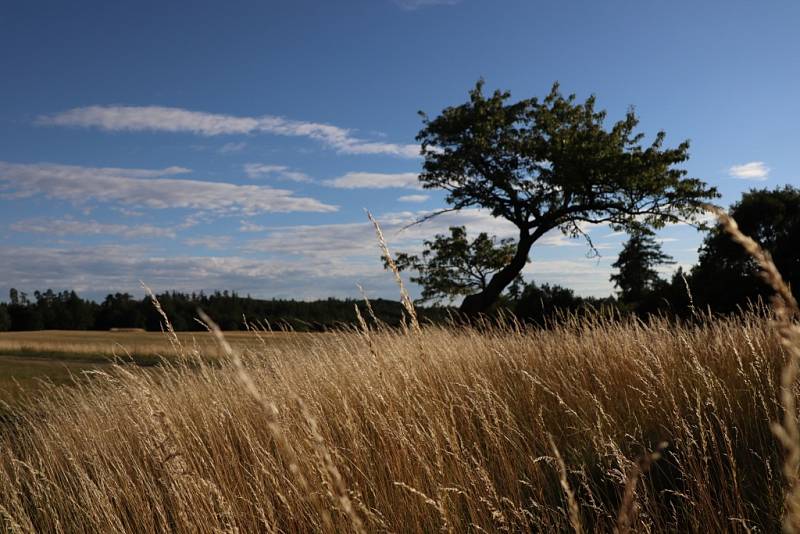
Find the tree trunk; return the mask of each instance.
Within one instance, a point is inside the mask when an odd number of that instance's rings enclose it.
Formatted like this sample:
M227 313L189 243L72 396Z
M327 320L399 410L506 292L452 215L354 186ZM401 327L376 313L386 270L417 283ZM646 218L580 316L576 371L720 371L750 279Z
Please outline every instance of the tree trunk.
M532 235L522 231L519 239L516 252L510 263L493 276L484 290L478 293L466 296L460 306L460 312L466 316L474 316L486 312L498 298L506 287L516 278L527 263L529 253L533 244L544 232L537 231Z

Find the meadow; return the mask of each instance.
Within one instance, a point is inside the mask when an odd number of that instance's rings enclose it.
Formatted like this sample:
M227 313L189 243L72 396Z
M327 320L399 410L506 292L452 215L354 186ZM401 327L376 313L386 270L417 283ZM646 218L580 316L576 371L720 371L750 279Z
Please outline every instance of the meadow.
M422 327L419 333L387 330L350 331L307 339L288 335L281 347L252 341L248 347L235 346L219 366L208 367L192 347L178 345L171 363L151 370L116 363L94 373L94 378L70 388L53 388L15 413L0 438L0 515L7 531L130 531L414 532L627 530L647 532L779 530L785 502L781 450L769 427L781 417L779 373L786 359L777 333L761 318L754 316L679 326L663 322L576 321L551 330Z
M15 402L26 399L27 394L50 385L67 385L85 377L87 372L108 368L114 362L147 367L158 365L164 360L172 358L174 351L169 337L159 332L129 331L25 331L21 332L0 332L0 402ZM209 332L180 332L175 334L182 345L196 351L210 361L220 358L219 346ZM279 347L287 343L287 332L261 332L258 336L244 330L225 334L231 343L238 347L257 342ZM314 336L315 334L292 334L293 342Z

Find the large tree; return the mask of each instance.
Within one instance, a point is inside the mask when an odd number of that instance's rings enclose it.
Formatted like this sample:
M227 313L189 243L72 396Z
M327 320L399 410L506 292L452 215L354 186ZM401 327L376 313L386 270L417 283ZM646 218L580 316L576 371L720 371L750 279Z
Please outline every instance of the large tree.
M671 257L663 252L660 244L656 241L652 232L646 229L640 229L633 232L624 245L616 261L611 266L617 270L609 277L619 290L619 297L621 301L630 304L640 303L661 284L666 283L658 274L657 267L668 264L675 264Z
M505 266L494 274L484 288L465 297L460 308L467 314L485 312L525 266L534 243L549 231L558 229L572 236L583 235L582 223L608 223L617 229L638 225L659 227L669 222L693 219L707 199L717 196L716 190L675 166L688 159L688 141L673 148L664 148L665 132L659 132L648 146L641 146L644 135L635 131L639 121L633 109L608 129L604 126L606 111L596 111L594 96L583 102L576 101L575 95L563 96L557 83L543 100L532 98L510 103L510 92L496 91L487 97L483 92L483 80L469 94L469 102L444 109L440 115L432 119L422 113L424 126L417 136L424 158L423 170L419 178L425 188L445 189L450 211L473 207L487 208L493 216L506 219L518 228L516 250Z
M730 214L737 222L741 231L755 240L768 252L796 295L800 294L800 189L788 186L772 190L766 189L754 189L744 193L741 199L731 206ZM772 291L761 279L758 266L750 256L722 230L716 228L708 234L701 248L697 265L691 271L691 287L698 304L720 312L731 312L753 300L771 295Z
M506 266L514 256L516 245L513 239L499 239L486 233L480 233L470 242L465 226L454 226L449 228L449 234L437 234L433 240L424 240L424 249L420 255L398 253L394 262L400 270L412 270L416 272L410 279L422 287L421 302L429 301L440 302L444 301L451 302L456 298L484 290L495 274Z

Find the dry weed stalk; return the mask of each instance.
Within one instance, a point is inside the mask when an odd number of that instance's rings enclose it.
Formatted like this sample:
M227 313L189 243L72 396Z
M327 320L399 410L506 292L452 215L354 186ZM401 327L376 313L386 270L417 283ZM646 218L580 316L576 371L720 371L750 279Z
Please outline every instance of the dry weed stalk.
M715 207L709 207L719 220L725 232L745 250L759 265L762 279L774 290L773 305L776 317L774 324L788 356L781 374L781 388L780 399L783 410L783 419L781 423L773 423L772 430L784 448L785 454L783 471L788 487L786 494L786 510L783 523L783 530L787 533L800 533L800 425L798 417L795 389L798 377L798 361L800 357L800 327L792 320L800 315L797 301L768 253L761 248L754 240L740 231L735 220L722 210Z
M393 273L400 290L402 304L409 316L412 328L415 333L420 333L420 327L415 307L413 302L404 284L398 268L389 249L383 233L378 222L367 209L365 210L369 219L373 224L382 253L390 269Z
M575 534L581 534L583 530L579 506L576 499L567 477L567 467L552 437L548 436L549 442L557 464L559 472L559 481L567 502L568 508L568 514L570 523Z
M144 282L140 280L140 284L145 291L156 311L163 318L162 331L165 329L168 335L168 338L174 349L179 355L183 353L183 347L167 315L164 311L154 293Z
M652 464L661 457L661 452L669 445L665 442L659 445L658 450L644 455L633 466L627 476L622 502L619 509L617 517L617 522L614 530L615 534L625 534L631 531L632 524L636 517L636 490L639 479L649 471Z

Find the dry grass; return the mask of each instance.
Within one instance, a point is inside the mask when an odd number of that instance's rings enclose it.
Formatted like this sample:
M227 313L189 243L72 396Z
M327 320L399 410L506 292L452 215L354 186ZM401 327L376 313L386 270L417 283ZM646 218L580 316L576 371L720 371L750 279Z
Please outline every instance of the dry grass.
M365 531L422 532L602 530L641 531L740 531L779 528L784 505L781 450L770 430L770 422L782 419L780 373L786 357L777 333L759 318L749 317L692 327L655 324L575 323L553 331L490 330L424 328L419 336L390 331L350 332L233 352L234 357L220 369L179 365L148 372L119 367L76 389L56 390L11 423L0 446L0 513L7 529L26 531L283 531ZM668 443L658 460L646 461L662 441Z
M161 357L171 357L174 352L168 337L158 332L126 331L52 331L0 332L0 354L17 356L52 357L67 359L102 362L117 358L138 360L143 363L154 362ZM195 349L209 357L216 357L221 354L214 337L209 332L179 332L175 334L182 345ZM227 337L234 346L244 346L259 342L259 337L248 331L226 332ZM312 337L320 334L292 334L280 332L258 334L271 345L282 345L288 337Z
M86 378L86 371L105 369L114 361L150 366L175 358L175 351L168 337L160 333L120 331L111 332L91 331L33 331L29 332L0 332L0 416L9 410L1 404L25 402L29 394L52 385L67 385ZM225 335L235 347L239 347L266 344L274 348L307 340L325 334L293 334L280 332L255 334L251 332L230 332ZM175 335L182 346L195 350L205 358L211 360L217 360L222 354L213 336L206 332L180 332Z

